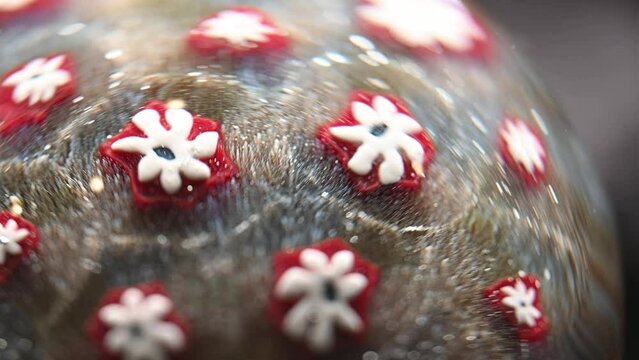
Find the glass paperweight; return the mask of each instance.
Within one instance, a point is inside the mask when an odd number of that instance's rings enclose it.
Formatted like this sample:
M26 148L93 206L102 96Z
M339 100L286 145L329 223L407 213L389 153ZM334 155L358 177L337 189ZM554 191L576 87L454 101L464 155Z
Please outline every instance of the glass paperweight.
M504 34L480 10L456 0L394 0L330 1L0 0L0 358L5 359L345 359L615 359L621 356L622 291L613 221L600 185L561 111Z

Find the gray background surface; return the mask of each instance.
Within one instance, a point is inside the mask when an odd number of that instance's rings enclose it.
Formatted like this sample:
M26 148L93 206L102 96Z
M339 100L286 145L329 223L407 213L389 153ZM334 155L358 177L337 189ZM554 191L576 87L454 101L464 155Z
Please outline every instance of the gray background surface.
M475 2L509 31L522 51L529 56L535 68L562 105L595 164L611 198L617 218L623 254L626 289L626 359L639 359L639 345L635 340L639 335L639 311L636 306L639 298L639 194L637 182L639 178L638 144L639 128L639 0L478 0Z

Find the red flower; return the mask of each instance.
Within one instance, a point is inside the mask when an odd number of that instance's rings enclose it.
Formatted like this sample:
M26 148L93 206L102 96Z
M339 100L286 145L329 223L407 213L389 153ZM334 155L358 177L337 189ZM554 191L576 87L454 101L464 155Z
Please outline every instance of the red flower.
M8 72L0 81L0 134L8 134L29 123L38 123L45 120L53 107L74 94L76 86L76 77L73 57L69 54L57 54L47 57L35 59Z
M105 358L110 360L136 358L147 359L174 358L186 348L188 343L189 329L187 322L178 314L163 283L148 283L131 287L111 289L104 296L95 314L89 322L87 328L88 335L100 348Z
M289 39L287 33L277 27L267 14L257 9L243 6L230 8L216 13L201 21L189 34L188 41L193 48L204 55L213 55L221 53L227 53L233 56L240 56L282 50L288 46Z
M502 279L485 289L484 293L484 297L490 300L497 310L502 313L510 324L517 328L519 338L524 340L535 341L544 338L547 333L549 326L549 322L543 312L541 301L541 284L537 277L532 275L524 275L526 276L511 277Z
M476 57L488 57L492 52L492 45L489 33L483 24L458 0L362 0L356 9L360 27L366 32L379 39L411 49L418 54L427 57L444 53L452 55Z
M0 284L6 282L15 269L21 264L22 260L28 256L32 251L36 251L39 245L40 237L38 229L31 223L19 216L13 214L7 210L0 213Z
M35 11L47 10L51 7L61 2L61 0L0 0L0 23L13 19L27 13Z
M393 97L360 91L356 91L352 95L347 108L339 118L320 128L318 138L328 149L336 154L343 167L348 171L357 189L362 192L374 191L382 185L393 185L400 189L414 190L420 188L422 179L436 152L434 143L401 100Z
M320 353L332 350L336 342L342 342L335 334L336 329L340 330L339 335L361 336L365 332L367 325L366 309L379 279L379 272L377 266L362 258L346 243L340 239L330 239L314 246L300 249L282 251L274 256L275 282L270 309L271 315L284 334L293 339L305 341L311 351Z
M503 159L508 166L520 175L526 184L530 186L537 186L545 180L548 169L548 165L547 148L541 136L537 130L531 127L518 118L506 118L503 122L499 130L498 146Z
M191 206L211 189L229 181L238 171L236 166L227 153L224 147L224 139L221 127L217 122L197 115L193 115L184 109L170 109L163 103L153 100L136 114L124 130L100 146L101 155L114 161L128 172L132 185L134 199L139 206L145 206L156 204L176 204L183 207Z

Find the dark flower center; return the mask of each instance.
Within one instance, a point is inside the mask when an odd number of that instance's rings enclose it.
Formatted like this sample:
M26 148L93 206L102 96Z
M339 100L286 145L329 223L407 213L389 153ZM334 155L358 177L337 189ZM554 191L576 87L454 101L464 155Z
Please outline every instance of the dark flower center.
M154 152L160 157L168 160L172 160L175 159L175 155L170 149L163 146L161 146L153 149Z
M326 281L323 286L323 291L324 297L330 301L335 301L337 298L337 290L334 283L331 281Z
M143 337L144 333L144 331L142 327L138 324L131 324L128 329L131 336L131 337L138 338Z
M42 76L45 74L37 74L33 76L28 80L30 80L34 81L39 79L43 77Z
M380 124L382 125L376 125L374 126L369 130L371 134L378 137L383 135L386 131L388 127L384 124Z

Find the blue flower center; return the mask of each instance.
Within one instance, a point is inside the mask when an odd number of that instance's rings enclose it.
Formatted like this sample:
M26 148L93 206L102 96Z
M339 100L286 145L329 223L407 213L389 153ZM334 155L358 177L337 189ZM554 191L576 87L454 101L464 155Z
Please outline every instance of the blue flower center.
M169 160L173 160L175 159L175 155L170 149L163 146L161 146L153 149L154 152L160 157Z
M326 281L323 285L323 294L326 299L330 301L335 301L337 298L337 290L334 283L331 281Z
M379 125L376 125L374 126L369 130L371 134L378 137L383 135L386 131L388 129L387 125L383 124Z

